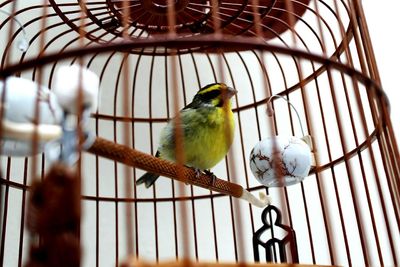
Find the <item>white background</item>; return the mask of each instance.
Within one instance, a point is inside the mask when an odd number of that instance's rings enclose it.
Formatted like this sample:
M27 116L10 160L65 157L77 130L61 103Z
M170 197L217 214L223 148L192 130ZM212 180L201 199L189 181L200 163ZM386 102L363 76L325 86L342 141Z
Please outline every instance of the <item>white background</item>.
M381 77L383 88L389 97L391 105L391 118L393 126L397 136L397 142L399 142L400 136L400 120L399 116L400 110L400 105L398 102L400 94L399 90L400 66L399 68L400 58L399 32L400 22L400 16L398 11L400 10L400 0L383 0L379 1L375 0L364 0L362 2L368 25Z

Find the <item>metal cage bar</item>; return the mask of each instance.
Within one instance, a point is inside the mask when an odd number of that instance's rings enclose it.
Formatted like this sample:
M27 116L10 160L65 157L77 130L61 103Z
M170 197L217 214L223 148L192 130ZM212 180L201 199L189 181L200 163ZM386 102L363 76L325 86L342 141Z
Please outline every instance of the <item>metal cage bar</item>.
M175 1L55 0L29 2L9 0L0 3L0 8L12 14L0 19L1 53L0 80L3 85L0 122L7 120L5 95L13 91L4 83L9 76L25 78L54 89L54 75L62 65L79 64L98 74L100 79L100 106L90 116L89 127L96 136L154 155L162 127L183 107L189 103L199 88L213 82L225 82L239 91L232 102L236 124L235 137L230 153L213 170L217 176L240 185L250 192L268 192L275 206L282 210L282 221L296 231L299 263L339 265L397 265L400 259L397 248L400 243L399 152L389 116L389 102L382 88L362 5L359 0L283 0L233 1L179 0ZM144 172L141 168L124 166L115 158L111 161L100 156L83 152L80 167L82 174L82 203L85 213L80 234L85 253L84 266L117 265L130 256L156 261L188 258L197 261L219 261L253 262L250 239L260 226L261 209L237 201L234 197L192 185L188 186L174 180L160 179L152 189L147 190L133 182ZM289 105L278 98L270 99L275 114L269 118L264 110L271 95L286 97L297 108L307 133L313 137L317 165L301 183L283 188L266 188L253 179L248 163L248 155L256 142L272 135L301 136L300 127ZM46 154L22 158L1 156L1 231L0 264L24 265L29 256L27 243L32 241L25 227L26 203L30 197L32 179L38 176L43 178L49 166ZM27 33L29 48L23 52L18 50L17 43L23 32L13 18L20 20ZM187 170L177 167L176 176L184 178ZM33 149L39 144L37 137L31 140ZM40 119L38 109L32 117L34 121ZM274 258L279 258L279 252L273 249ZM0 137L6 132L1 126Z

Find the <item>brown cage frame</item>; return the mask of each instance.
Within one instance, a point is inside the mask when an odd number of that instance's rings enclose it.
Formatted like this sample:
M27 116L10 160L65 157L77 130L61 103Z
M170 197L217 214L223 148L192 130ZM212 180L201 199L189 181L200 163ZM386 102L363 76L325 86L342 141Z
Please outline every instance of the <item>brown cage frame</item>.
M310 113L312 104L305 87L327 74L328 86L332 91L338 90L332 73L339 73L347 93L347 87L354 89L356 102L353 106L348 102L350 117L357 116L351 107L369 107L368 115L361 110L361 124L365 139L358 143L356 124L353 120L351 126L357 144L349 150L341 119L339 99L332 92L332 101L338 125L342 154L335 158L329 153L329 160L323 160L315 142L317 165L310 174L316 181L323 218L330 265L351 265L355 256L351 251L340 198L340 189L336 183L337 166L343 164L349 177L348 182L362 255L362 261L367 267L377 262L382 266L389 262L398 265L400 255L396 248L400 230L400 200L399 152L389 116L389 102L382 88L362 6L360 0L338 1L311 0L207 1L171 1L125 1L80 1L65 3L54 0L18 9L16 0L8 0L0 4L0 8L9 7L11 15L0 26L0 33L6 26L8 39L3 52L0 71L1 81L10 76L32 76L32 80L50 85L58 62L79 62L90 67L97 57L109 53L120 53L122 57L117 75L122 91L123 98L128 100L128 74L133 70L126 59L130 57L170 58L172 77L183 76L181 57L197 53L216 56L215 66L211 63L214 77L223 76L223 65L228 63L225 54L251 51L256 56L263 74L266 97L236 107L233 111L237 114L242 147L246 122L240 120L240 113L253 109L257 118L257 138L261 139L259 107L265 104L273 92L268 79L271 74L262 55L268 54L291 57L295 63L297 81L292 83L285 81L285 88L275 93L288 97L300 92L308 132L315 138L317 129ZM167 114L157 117L129 114L129 102L123 104L121 113L115 111L118 104L115 97L113 114L97 112L92 115L98 137L88 152L146 170L158 172L170 177L204 187L220 193L193 194L193 186L189 194L175 193L173 184L171 197L158 197L155 188L151 197L138 197L137 189L129 177L137 177L127 165L123 172L125 192L120 196L100 196L99 191L99 178L96 176L96 193L91 195L83 192L82 201L96 202L96 266L100 265L99 253L99 203L128 203L124 212L127 226L126 249L129 255L140 256L137 225L138 215L127 207L141 203L154 204L156 257L159 261L157 218L157 203L192 203L192 219L187 211L179 215L174 208L175 228L177 215L196 224L196 217L193 211L197 200L210 199L213 215L215 260L219 262L214 210L214 202L228 195L240 197L243 190L270 192L274 190L249 183L249 174L245 171L245 181L235 181L235 171L227 171L228 182L217 179L218 183L210 185L210 177L205 175L202 180L195 180L193 171L178 165L166 163L143 153L142 161L130 134L136 123L148 123L153 137L153 124L166 122L171 114L179 110L178 102L170 105L166 99ZM21 193L22 200L18 248L18 267L24 263L25 220L26 204L31 188L28 182L28 172L32 179L39 171L44 178L46 170L44 155L38 158L25 158L22 181L10 176L13 158L7 157L5 170L1 170L2 204L0 263L3 263L6 253L7 220L12 210L9 201L10 189ZM22 28L17 29L13 18L34 10L39 11L39 15L24 22L25 28L36 25L38 30L29 41L30 45L37 45L39 51L13 56L13 47ZM231 261L242 261L241 223L235 221L235 216L243 215L243 211L230 198L231 222L233 226L234 251ZM331 173L334 184L334 194L340 218L334 220L328 211L327 186L322 176L327 171ZM369 176L364 169L371 168L386 232L380 233L376 216L377 210L369 195ZM117 123L125 123L119 140L114 132L113 142L101 139L97 128L101 121L111 122L116 132ZM288 189L277 189L277 198L289 225L293 226ZM320 13L323 6L335 16L339 26L339 43L333 38L333 45L326 41L328 34L335 35L334 30ZM317 258L318 248L314 245L306 196L303 195L312 263L319 264ZM309 28L320 45L319 49L312 49L297 30L299 24ZM366 198L358 196L355 169L351 159L358 159ZM345 248L339 252L334 240L334 221L340 221ZM275 114L270 121L270 135L277 134L280 119ZM116 224L115 265L119 265L124 259L119 258L118 222ZM178 79L173 79L170 93L173 99L179 99ZM72 36L64 46L51 50L53 44L68 34ZM195 17L186 8L199 6L206 15ZM48 32L65 25L69 28L47 39ZM369 210L368 226L363 220L364 198ZM313 26L303 17L311 12L318 20ZM185 248L182 253L176 248L174 257L178 259L189 257ZM329 136L325 128L321 138L330 151ZM287 105L290 128L295 132L293 115ZM304 70L300 61L310 62L313 71ZM387 240L389 251L387 256L383 251L382 239ZM365 105L359 92L363 88L369 102ZM321 120L324 127L330 123L321 110ZM253 209L249 206L252 228L255 233ZM199 260L199 252L195 243L194 259ZM182 224L184 234L189 232L187 222ZM183 261L182 265L203 265L199 263ZM78 171L85 168L84 162L78 161ZM103 71L109 66L111 60L104 60ZM195 67L199 87L201 74ZM244 63L246 72L251 72L251 66ZM153 141L150 137L150 152L153 150ZM175 232L175 247L178 247L178 238ZM366 236L371 233L374 237L372 241ZM364 161L365 153L372 159ZM285 79L284 64L280 65ZM120 175L115 166L115 178ZM97 158L96 173L100 171ZM38 141L33 139L32 146L36 146ZM150 92L149 100L150 110L152 101ZM304 195L305 188L302 183L301 188ZM135 266L147 263L135 262ZM282 43L273 43L278 38ZM240 157L245 157L243 148ZM100 76L104 80L105 70ZM33 166L28 170L28 162ZM344 18L342 9L347 12ZM117 145L118 141L126 146ZM198 234L194 231L195 241ZM369 125L371 119L373 131ZM125 149L122 155L119 149ZM291 44L284 42L291 39ZM378 166L383 166L383 173ZM347 260L339 260L342 256Z

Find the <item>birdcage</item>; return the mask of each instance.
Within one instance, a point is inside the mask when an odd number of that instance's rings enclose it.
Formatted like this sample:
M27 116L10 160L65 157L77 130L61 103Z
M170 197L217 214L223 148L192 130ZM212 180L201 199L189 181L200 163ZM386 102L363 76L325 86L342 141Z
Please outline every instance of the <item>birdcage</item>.
M360 0L217 0L71 0L27 1L7 0L0 3L1 65L0 71L1 107L1 230L0 261L2 266L55 266L218 265L287 264L359 266L398 266L400 261L399 153L389 116L390 106L381 84L362 6ZM227 129L222 136L208 136L206 140L218 149L232 136L230 151L209 172L186 166L185 133L179 123L182 108L194 108L189 104L200 88L214 83L222 83L238 92L231 99L235 125L233 137ZM162 142L159 138L171 118L176 118L174 137L175 161L154 157ZM146 171L162 175L150 189L135 183ZM219 108L221 118L227 117L230 107L225 104Z

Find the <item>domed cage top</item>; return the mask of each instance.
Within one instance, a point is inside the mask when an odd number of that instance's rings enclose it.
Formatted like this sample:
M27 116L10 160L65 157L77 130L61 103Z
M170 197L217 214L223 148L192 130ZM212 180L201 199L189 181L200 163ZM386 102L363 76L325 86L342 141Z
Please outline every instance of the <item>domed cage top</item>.
M398 265L400 260L399 152L389 117L390 105L381 85L361 1L357 0L265 0L252 1L196 0L121 0L77 1L71 0L27 1L7 0L0 3L1 64L0 68L1 110L1 183L0 262L6 266L127 266L178 260L180 264L267 263L357 266ZM238 92L231 99L235 128L232 137L226 129L223 136L210 136L206 141L218 148L231 138L233 142L227 155L211 169L215 176L185 166L184 131L177 126L175 144L176 163L155 158L163 129L172 118L181 119L179 111L190 104L199 89L214 83L224 83ZM296 174L304 165L298 158L288 159L292 145L299 145L310 155L307 172L303 175ZM147 170L162 175L151 188L135 183ZM220 119L226 122L229 106L220 106ZM86 99L85 88L99 89L90 100Z

